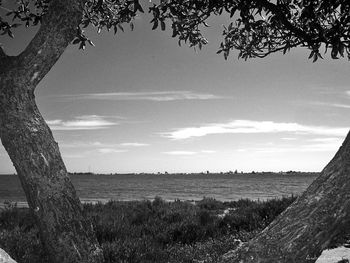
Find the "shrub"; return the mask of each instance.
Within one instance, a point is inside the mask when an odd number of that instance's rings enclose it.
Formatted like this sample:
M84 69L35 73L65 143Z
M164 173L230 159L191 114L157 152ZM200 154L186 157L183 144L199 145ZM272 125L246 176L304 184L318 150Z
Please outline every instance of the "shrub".
M200 208L206 210L220 210L225 209L225 207L223 203L213 198L210 198L204 197L202 200L197 202L196 205Z
M194 262L210 263L217 262L222 255L237 245L236 238L243 240L249 240L268 224L293 201L295 197L272 200L264 202L256 202L249 200L241 200L233 202L222 202L209 198L205 198L195 204L184 201L167 202L158 197L151 201L138 201L122 202L112 201L105 204L84 204L84 215L93 221L97 237L104 251L105 263L133 263ZM42 246L39 240L38 231L34 223L34 218L28 209L20 209L15 206L8 207L0 213L0 246L6 250L13 258L22 263L47 263ZM223 217L218 217L226 208L235 208L230 213Z

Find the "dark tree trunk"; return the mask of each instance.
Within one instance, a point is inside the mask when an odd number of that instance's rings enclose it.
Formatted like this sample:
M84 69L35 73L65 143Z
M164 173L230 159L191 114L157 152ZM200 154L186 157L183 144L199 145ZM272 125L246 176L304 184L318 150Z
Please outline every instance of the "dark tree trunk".
M0 49L0 135L2 143L7 151L14 165L27 198L28 203L37 221L42 240L51 262L56 263L102 263L102 252L95 236L92 224L84 218L80 201L70 180L56 143L49 128L40 113L35 102L34 90L36 86L51 68L74 37L76 28L81 18L84 1L70 0L51 0L49 9L43 20L41 27L36 35L26 49L19 55L15 57L9 57Z
M230 252L224 256L223 262L262 263L294 263L315 262L324 249L329 245L332 240L336 237L349 232L350 220L350 132L346 138L343 144L334 157L321 173L319 177L312 183L304 193L260 234L255 238L234 251Z
M30 92L17 94L9 87L6 93L2 92L0 111L1 124L0 133L2 142L10 157L15 167L28 201L29 206L34 213L38 224L43 243L49 254L50 262L64 263L83 262L101 262L97 260L101 253L91 224L83 218L81 205L74 188L69 178L57 145L49 128L40 114L35 104L34 95Z

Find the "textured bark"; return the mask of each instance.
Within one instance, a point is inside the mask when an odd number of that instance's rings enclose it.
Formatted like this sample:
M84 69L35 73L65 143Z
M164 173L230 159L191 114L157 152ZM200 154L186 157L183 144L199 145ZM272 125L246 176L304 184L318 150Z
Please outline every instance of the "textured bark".
M34 90L36 86L56 62L74 37L76 28L80 22L82 15L83 1L71 0L51 0L49 9L38 32L28 46L20 55L12 57L8 56L1 50L0 58L0 135L2 143L7 151L15 167L25 193L29 206L36 218L43 243L47 251L50 261L54 263L84 263L88 262L95 263L102 262L102 251L99 247L91 223L84 219L81 204L69 177L59 151L58 145L54 140L52 133L40 113L35 102Z
M259 235L239 248L225 255L223 262L241 263L292 263L315 262L318 257L334 238L343 234L349 232L350 220L350 132L343 144L334 157L324 169L319 176L296 201L289 207Z

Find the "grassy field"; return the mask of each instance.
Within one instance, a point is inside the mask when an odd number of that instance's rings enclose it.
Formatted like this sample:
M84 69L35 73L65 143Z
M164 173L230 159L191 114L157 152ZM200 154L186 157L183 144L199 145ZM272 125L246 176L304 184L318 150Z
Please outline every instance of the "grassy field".
M199 202L193 203L184 201L166 202L157 196L153 201L108 202L107 204L84 204L84 213L93 221L97 233L97 237L103 249L106 263L119 262L141 263L154 262L165 263L196 262L209 263L218 261L223 254L236 247L238 243L237 239L245 241L253 237L266 226L289 205L294 201L295 197L276 199L263 202L247 200L242 200L231 202L222 202L209 198L205 198ZM4 249L17 261L23 263L47 263L34 221L28 209L18 208L14 206L8 206L0 213L0 247Z

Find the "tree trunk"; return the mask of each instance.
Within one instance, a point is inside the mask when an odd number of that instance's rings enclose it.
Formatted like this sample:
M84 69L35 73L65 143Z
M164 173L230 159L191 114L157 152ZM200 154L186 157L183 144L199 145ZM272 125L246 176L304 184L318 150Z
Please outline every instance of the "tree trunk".
M25 193L30 209L34 213L39 229L41 238L51 263L102 263L102 252L95 236L92 224L84 218L80 201L70 180L59 151L58 145L55 141L50 130L40 113L35 102L34 90L37 85L55 63L74 37L76 29L81 19L84 1L72 0L52 0L38 32L26 49L19 55L15 57L8 56L0 49L0 138L14 165Z
M2 92L0 110L1 124L0 133L2 142L10 157L15 167L28 201L29 206L34 213L38 224L42 240L51 262L63 263L82 262L100 262L96 259L102 255L91 224L83 218L81 205L74 188L70 180L56 143L49 128L40 114L34 100L34 96L31 92L15 94L12 88L8 86L7 93Z
M224 257L223 262L262 263L292 263L315 262L324 249L328 246L333 239L350 231L350 163L350 132L335 156L323 170L320 175L294 203L289 207L261 233L257 237L246 243L234 251L227 253Z

